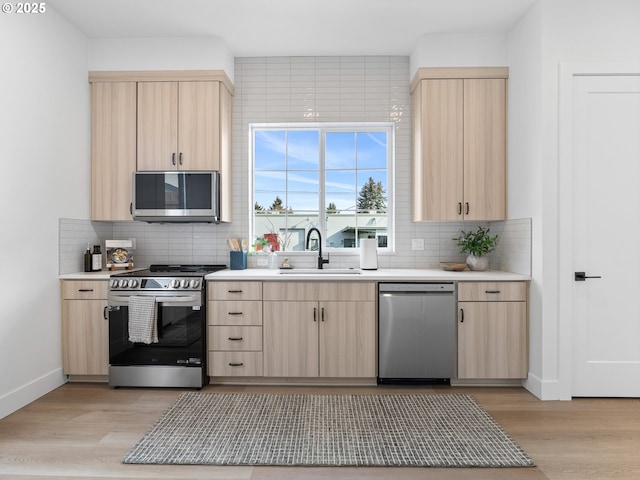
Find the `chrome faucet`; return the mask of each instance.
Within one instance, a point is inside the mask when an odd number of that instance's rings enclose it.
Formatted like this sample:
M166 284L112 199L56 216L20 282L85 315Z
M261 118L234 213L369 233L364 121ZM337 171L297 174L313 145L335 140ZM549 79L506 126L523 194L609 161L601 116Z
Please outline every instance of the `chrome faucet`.
M322 254L322 239L320 231L316 227L312 227L308 232L306 238L305 247L308 251L310 240L311 234L314 230L318 236L318 244L319 254L317 262L317 269L323 269L323 265L329 263L329 259L323 259Z

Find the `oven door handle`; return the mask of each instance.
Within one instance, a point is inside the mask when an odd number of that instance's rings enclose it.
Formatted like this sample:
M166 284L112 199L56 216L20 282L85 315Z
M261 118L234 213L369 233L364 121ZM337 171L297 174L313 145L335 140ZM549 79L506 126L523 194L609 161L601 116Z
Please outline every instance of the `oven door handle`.
M201 298L198 294L197 296L159 296L155 297L156 303L161 303L166 306L177 305L183 306L186 304L191 304L191 306L202 306ZM128 306L128 302L130 295L110 295L108 301L108 306Z

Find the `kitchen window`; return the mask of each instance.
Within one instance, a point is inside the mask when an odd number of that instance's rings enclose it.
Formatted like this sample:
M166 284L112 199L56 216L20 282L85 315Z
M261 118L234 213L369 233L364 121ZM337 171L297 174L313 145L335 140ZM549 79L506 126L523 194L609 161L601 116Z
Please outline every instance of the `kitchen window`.
M393 250L393 159L394 127L392 123L360 123L356 124L254 124L250 126L252 178L253 184L251 201L254 239L264 238L279 251L305 251L305 235L314 226L322 232L323 250L353 250L358 248L362 238L376 238L379 250ZM316 249L319 245L312 243L309 249Z

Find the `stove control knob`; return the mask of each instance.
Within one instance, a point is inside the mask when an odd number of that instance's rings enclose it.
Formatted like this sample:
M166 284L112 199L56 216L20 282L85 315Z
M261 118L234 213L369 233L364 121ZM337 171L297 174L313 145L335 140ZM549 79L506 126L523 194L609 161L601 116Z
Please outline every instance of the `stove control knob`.
M183 279L180 283L182 288L188 288L189 284L189 281L185 279Z
M134 279L131 279L129 283L130 288L136 288L138 285L138 281Z
M123 280L119 283L121 283L121 288L125 288L129 285L129 281L127 280Z
M180 284L180 281L176 279L175 279L173 280L172 280L170 285L171 285L172 288L179 288Z
M195 279L193 279L192 281L191 279L190 285L192 289L197 289L199 286L199 281Z
M118 288L119 286L119 281L114 279L115 280L111 280L111 287L114 288Z

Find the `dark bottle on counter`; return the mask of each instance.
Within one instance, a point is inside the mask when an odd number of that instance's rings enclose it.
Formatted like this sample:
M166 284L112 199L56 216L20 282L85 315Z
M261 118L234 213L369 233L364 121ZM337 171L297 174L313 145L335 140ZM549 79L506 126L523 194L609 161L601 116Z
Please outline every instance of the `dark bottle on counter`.
M91 272L92 270L92 254L91 254L89 245L88 244L86 252L84 254L84 272Z
M100 249L100 245L94 245L93 249L92 260L92 271L100 271L102 268L102 255Z

